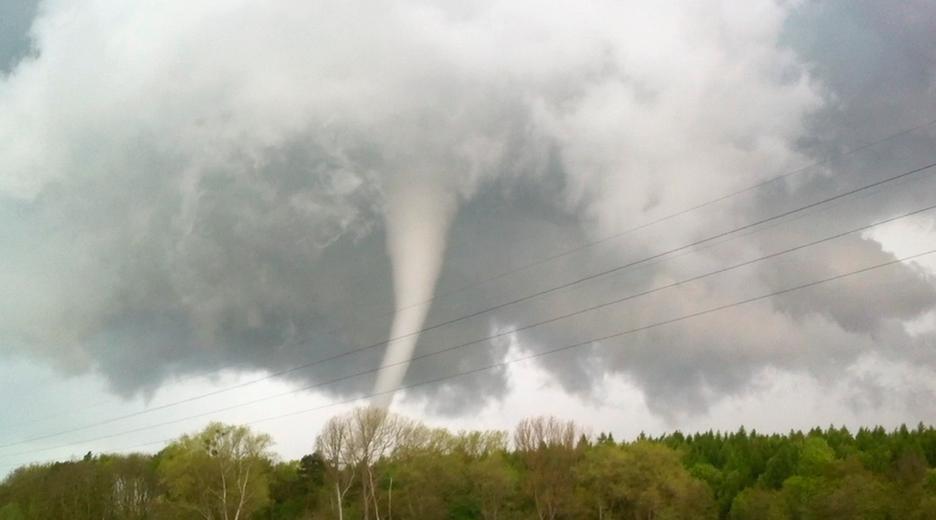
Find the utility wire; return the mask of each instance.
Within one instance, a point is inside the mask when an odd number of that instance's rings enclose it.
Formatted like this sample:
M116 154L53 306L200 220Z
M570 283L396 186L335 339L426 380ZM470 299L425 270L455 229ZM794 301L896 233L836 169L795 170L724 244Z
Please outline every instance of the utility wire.
M178 420L183 421L223 412L330 385L362 376L379 372L392 367L408 365L412 362L450 352L503 337L591 312L724 273L835 240L853 234L866 231L913 216L919 215L936 209L936 204L928 206L812 241L734 264L698 275L659 286L533 323L500 332L478 339L414 356L407 360L353 373L267 396L183 418ZM0 449L7 448L86 430L142 415L148 412L144 411L122 415L79 427L25 439L16 442L0 445Z
M716 204L755 190L837 160L931 126L936 124L936 118L922 124L846 150L837 154L832 154L822 159L787 172L773 175L761 181L683 209L591 241L586 242L574 247L519 266L473 283L448 291L442 292L427 299L393 309L388 314L430 303L435 300L453 295L503 278L604 243L618 239L630 234Z
M936 166L936 162L917 168L832 196L783 212L664 251L574 280L462 316L437 323L419 330L368 345L355 348L276 372L248 381L164 404L144 410L103 421L107 423L143 415L245 387L280 376L382 346L398 340L410 337L524 302L574 286L584 282L590 281L668 256L678 252L687 251L699 246L763 224L775 221L881 186L921 173ZM0 446L0 448L18 445L29 441L21 441ZM59 436L70 431L51 434L40 438ZM92 426L80 428L86 429Z
M363 400L368 400L381 395L395 393L417 387L434 384L448 380L498 368L521 362L583 347L691 319L756 302L816 286L928 256L936 253L936 248L930 250L880 263L867 267L761 295L709 308L696 312L603 336L576 343L468 370L451 374L433 379L402 386L386 391L373 393L357 398L263 418L245 423L252 425L311 412Z
M690 207L654 219L615 233L533 261L449 291L442 292L420 302L416 302L400 306L378 315L380 317L386 316L457 294L558 259L622 237L627 235L713 205L818 167L929 127L936 124L936 119L932 119L924 123L845 150L787 172L774 175L756 183L699 203ZM272 373L257 379L226 388L201 396L194 396L193 400L260 382L317 364L337 359L337 357L329 357L281 372ZM72 409L62 412L15 423L7 426L21 426L46 420L70 413ZM191 401L187 399L167 404L140 412L144 413ZM362 347L351 352L372 348L406 337L402 336L381 343ZM180 381L193 380L203 376L203 373L191 376L183 376ZM299 346L310 340L291 341L290 346ZM110 402L98 402L92 407L100 407ZM339 329L332 329L329 334L336 333ZM225 369L220 369L213 372L217 373ZM412 333L417 334L423 331Z
M672 318L563 346L470 369L407 385L402 385L390 390L379 392L313 407L271 416L247 422L248 426L299 415L395 393L414 388L438 383L538 358L584 347L707 315L820 285L917 259L936 253L936 249L931 249L923 252L879 263L866 267L813 281L720 305ZM133 429L70 443L5 455L3 458L26 455L75 446L149 430L155 427L174 424L209 414L204 414L183 418L155 425ZM169 441L164 440L148 443L146 445Z

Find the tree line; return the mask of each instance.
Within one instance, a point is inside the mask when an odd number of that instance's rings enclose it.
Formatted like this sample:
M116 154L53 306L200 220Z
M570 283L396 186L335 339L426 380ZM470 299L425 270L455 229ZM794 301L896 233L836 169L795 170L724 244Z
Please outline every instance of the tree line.
M310 447L311 453L298 460L282 461L273 455L271 437L242 426L213 423L198 433L182 436L155 454L87 454L83 459L25 466L14 470L0 485L0 520L55 519L202 519L206 520L297 519L431 520L436 519L660 519L936 519L936 428L863 428L854 433L835 427L770 435L742 430L735 432L674 433L617 443L611 434L589 435L576 423L549 417L523 419L513 431L447 431L374 408L360 408L330 419Z

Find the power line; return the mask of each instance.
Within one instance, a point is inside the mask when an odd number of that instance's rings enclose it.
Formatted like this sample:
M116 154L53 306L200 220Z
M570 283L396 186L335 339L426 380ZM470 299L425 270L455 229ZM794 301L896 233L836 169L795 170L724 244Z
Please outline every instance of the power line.
M113 422L154 412L248 386L283 375L376 348L392 342L469 319L524 302L586 282L590 281L665 257L678 252L691 250L696 247L766 223L775 221L881 186L903 179L930 169L936 166L936 161L927 165L917 168L832 196L768 217L667 250L568 282L462 316L437 323L417 331L401 335L368 345L354 348L340 353L269 374L252 380L193 396L122 416L108 421ZM0 446L0 448L22 444L28 440ZM50 436L56 436L63 433L57 433Z
M616 239L630 234L736 197L829 163L835 160L843 158L936 124L936 118L922 124L846 150L787 172L771 176L761 181L683 209L591 241L586 242L574 247L497 274L492 277L435 295L423 301L409 304L391 310L388 314L430 303L435 300L446 297L501 279L505 277Z
M308 413L402 391L422 386L434 384L448 380L475 374L525 361L576 349L688 320L805 289L920 258L936 253L936 249L931 249L923 252L895 259L813 281L720 305L672 318L563 346L463 371L408 385L402 385L390 390L368 394L354 398L250 421L244 424L251 425ZM39 453L99 441L148 430L156 427L174 424L211 414L204 414L120 432L60 445L4 455L3 458ZM164 440L147 443L148 445L169 441Z
M506 336L605 308L614 305L697 281L825 243L847 236L928 212L936 209L936 204L928 206L812 241L737 263L698 275L652 288L547 319L490 335L485 337L434 351L413 356L407 361L397 362L315 383L276 394L186 417L177 421L183 421L223 412L330 385L358 377L375 373L392 367L408 365L413 362ZM149 411L142 411L115 417L83 426L0 445L2 449L82 431L117 422L149 413Z
M818 167L929 127L936 124L936 118L924 123L845 150L787 172L774 175L756 183L699 203L693 206L654 219L635 226L548 256L455 289L437 294L424 301L402 305L377 316L385 316L415 307L477 287L590 248L713 205ZM333 356L317 360L282 371L272 373L257 379L242 383L188 399L172 402L139 413L145 413L188 402L260 382L365 350L378 347L409 336L404 335ZM69 413L71 410L56 414L52 414L36 419L19 422L9 426L19 426L35 423ZM297 346L308 342L308 339L291 342L290 346ZM182 381L202 377L204 373L188 377L181 377ZM409 335L420 334L426 330L420 330ZM102 406L108 402L101 402L92 406ZM476 316L470 316L454 320L468 319ZM333 329L327 333L335 333L339 329ZM444 326L452 322L438 325ZM218 369L215 373L225 369Z
M835 240L853 234L862 232L936 209L936 204L928 206L821 238L704 273L604 302L578 310L453 346L414 356L409 360L346 375L283 392L180 419L182 421L231 410L321 387L380 371L388 368L410 364L415 361L460 349L472 345L481 343L591 312L607 307L721 274L727 272ZM137 412L115 417L84 426L1 445L0 448L7 448L31 442L48 439L105 425L141 415L145 412Z
M931 255L936 253L936 249L931 249L920 253L894 259L867 267L765 294L718 306L643 326L591 339L585 341L532 354L425 381L401 386L391 390L370 394L343 402L331 403L319 407L301 410L248 422L251 425L328 408L361 400L366 400L384 394L393 394L416 387L438 383L444 381L506 366L516 363L588 346L605 341L688 320L731 308L737 307L830 282Z

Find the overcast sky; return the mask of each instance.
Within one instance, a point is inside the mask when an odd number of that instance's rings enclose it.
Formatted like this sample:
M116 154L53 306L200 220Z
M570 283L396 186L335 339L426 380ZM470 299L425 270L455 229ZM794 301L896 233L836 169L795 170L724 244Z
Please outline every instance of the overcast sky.
M613 1L222 1L131 3L116 0L0 2L0 391L0 472L18 463L109 450L158 450L160 442L215 419L248 423L273 434L284 457L308 453L321 422L372 392L387 339L429 326L414 345L417 356L466 344L446 353L419 358L407 369L394 409L436 424L462 428L509 428L523 415L556 414L625 438L646 431L754 428L777 431L835 423L853 426L936 421L936 254L827 283L603 341L592 340L936 249L932 210L540 327L533 324L936 205L936 171L928 170L691 248L683 246L936 162L936 6L926 1L663 1L648 5ZM556 287L672 249L678 252L553 292ZM573 344L583 347L483 370L475 370ZM353 349L361 352L322 363L316 361ZM790 173L756 189L745 188Z

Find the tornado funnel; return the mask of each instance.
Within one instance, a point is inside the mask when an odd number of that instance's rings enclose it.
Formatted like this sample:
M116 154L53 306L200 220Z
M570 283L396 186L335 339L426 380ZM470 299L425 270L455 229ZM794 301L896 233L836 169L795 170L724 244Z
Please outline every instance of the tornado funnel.
M395 390L402 384L427 314L443 260L448 230L455 207L455 197L443 184L429 176L405 176L392 185L387 194L386 222L387 250L391 260L396 309L390 333L390 338L375 385L373 405L386 409L392 404Z

